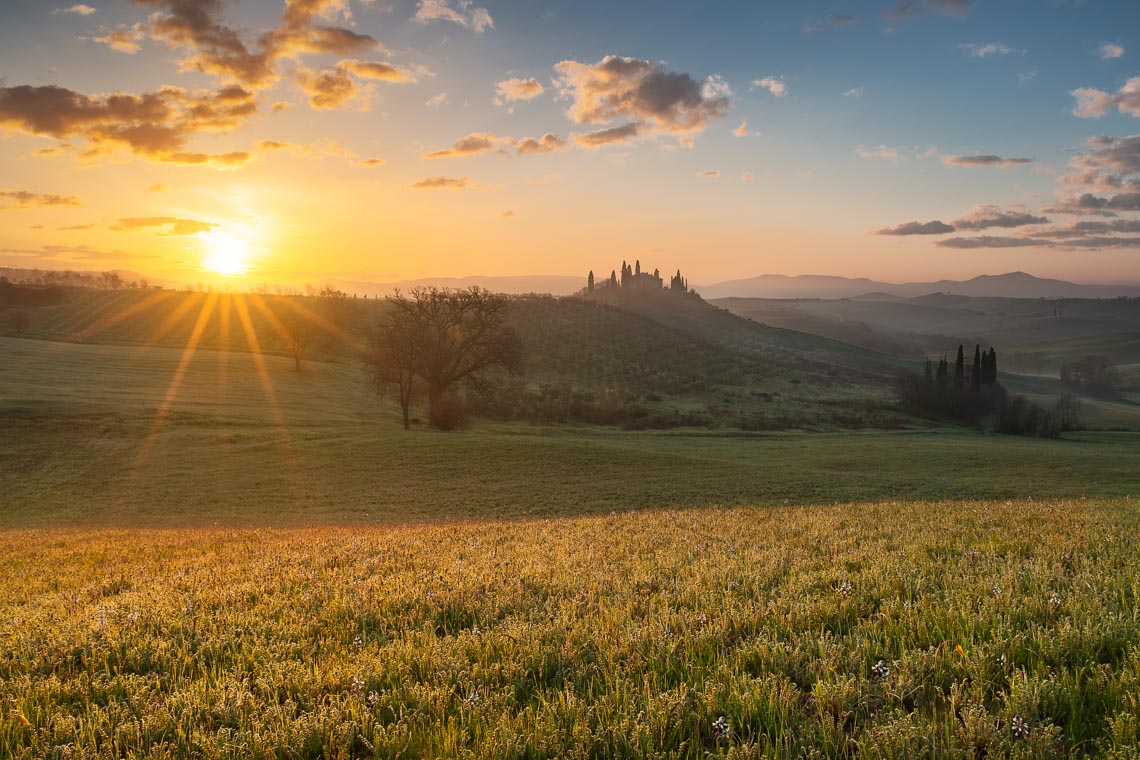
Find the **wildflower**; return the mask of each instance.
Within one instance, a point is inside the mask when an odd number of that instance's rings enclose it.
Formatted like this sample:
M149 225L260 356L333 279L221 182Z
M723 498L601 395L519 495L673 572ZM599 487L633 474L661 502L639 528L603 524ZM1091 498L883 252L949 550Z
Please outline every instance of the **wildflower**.
M363 694L365 685L365 682L362 676L358 674L353 677L351 685L352 691L357 694Z
M479 693L478 688L473 686L464 700L465 703L470 706L474 706L480 704L481 700L481 696Z
M1026 721L1019 716L1015 716L1012 720L1011 730L1014 738L1017 739L1027 739L1031 734L1031 730Z
M996 660L999 667L1004 668L1007 664L1007 657L1003 652Z
M726 717L722 715L712 724L713 729L719 739L727 739L731 737L733 732L731 726Z
M881 658L871 669L872 679L876 682L884 682L889 680L892 674Z
M361 635L358 634L354 637L353 644L355 647L359 648L363 646L363 640Z
M996 584L991 588L991 594L996 598L1002 595L1003 591L1000 585Z
M1061 599L1058 593L1055 590L1051 595L1049 602L1050 611L1056 613L1061 605Z
M844 580L837 586L836 591L837 594L843 597L849 596L854 590L853 584L848 580Z
M378 692L373 690L368 693L367 699L367 703L370 708L374 709L378 706L380 699Z

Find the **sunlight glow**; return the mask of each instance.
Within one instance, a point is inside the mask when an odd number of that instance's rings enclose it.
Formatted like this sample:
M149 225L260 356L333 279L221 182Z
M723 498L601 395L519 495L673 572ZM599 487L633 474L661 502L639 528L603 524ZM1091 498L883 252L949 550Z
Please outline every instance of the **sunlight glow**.
M250 268L250 251L248 246L241 240L229 234L217 232L211 232L203 237L209 247L209 253L202 263L203 267L208 270L229 277L244 275Z

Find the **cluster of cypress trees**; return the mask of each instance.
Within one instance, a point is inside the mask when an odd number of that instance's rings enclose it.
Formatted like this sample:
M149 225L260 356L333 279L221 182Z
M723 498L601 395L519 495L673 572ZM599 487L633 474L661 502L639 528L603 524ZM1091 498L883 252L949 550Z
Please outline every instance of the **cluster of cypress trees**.
M969 377L970 385L974 391L980 391L983 386L991 386L997 384L997 357L995 348L991 347L986 353L981 350L977 344ZM927 356L924 375L928 383L935 382L939 385L944 385L949 381L950 365L945 355L943 354L936 367L930 357ZM959 345L954 366L954 386L960 388L964 387L967 381L964 346Z

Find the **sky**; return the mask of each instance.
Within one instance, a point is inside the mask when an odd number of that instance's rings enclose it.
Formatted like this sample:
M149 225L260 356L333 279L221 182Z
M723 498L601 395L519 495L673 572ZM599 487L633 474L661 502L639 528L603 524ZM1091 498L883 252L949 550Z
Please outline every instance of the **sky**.
M898 282L1020 271L1083 282L1140 283L1140 4L1132 0L880 0L860 2L453 0L86 0L5 0L0 7L0 266L127 271L174 281L290 284L484 275L606 274L626 260L685 273L695 285L771 273L840 275Z

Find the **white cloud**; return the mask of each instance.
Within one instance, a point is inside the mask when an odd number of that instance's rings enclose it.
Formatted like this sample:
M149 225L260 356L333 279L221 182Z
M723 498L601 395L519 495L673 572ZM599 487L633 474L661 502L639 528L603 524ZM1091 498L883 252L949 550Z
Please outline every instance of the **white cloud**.
M473 6L473 0L420 0L414 20L424 24L438 20L450 21L475 32L480 33L489 28L494 28L493 20L486 8Z
M52 11L53 15L61 14L65 13L83 16L88 16L95 13L97 9L85 4L76 4L69 7L57 9Z
M864 94L864 87L858 87L852 88L842 93L843 97L861 98Z
M1097 50L1099 57L1103 60L1107 60L1120 58L1124 55L1125 51L1121 45L1112 43L1105 42L1100 45Z
M783 97L787 95L787 87L782 77L777 77L768 76L753 80L751 84L753 89L766 89L773 95L777 97Z
M1011 48L1004 44L999 42L993 42L991 43L963 43L958 45L957 48L968 53L970 57L984 58L996 55L1008 55L1014 53L1023 53L1026 51Z
M758 137L762 135L762 133L758 131L750 130L746 121L742 121L738 127L733 130L733 135L739 138L750 137Z
M1070 91L1077 101L1072 113L1079 118L1098 118L1104 116L1114 105L1121 113L1140 118L1140 76L1129 79L1115 94L1092 88L1080 88Z
M440 108L448 99L448 92L442 92L425 100L425 105L430 108Z
M542 85L536 78L519 78L515 77L497 83L496 94L493 102L497 105L502 105L508 102L533 99L545 92Z

